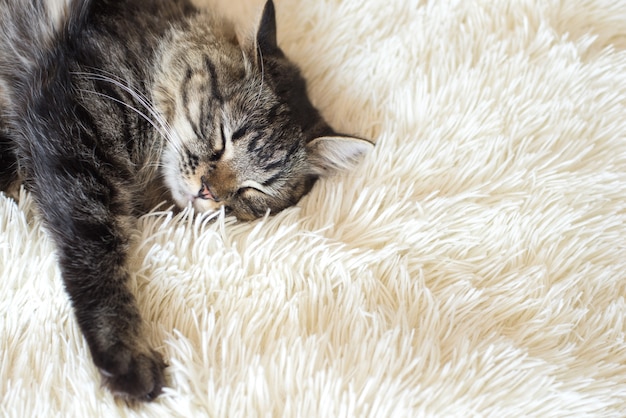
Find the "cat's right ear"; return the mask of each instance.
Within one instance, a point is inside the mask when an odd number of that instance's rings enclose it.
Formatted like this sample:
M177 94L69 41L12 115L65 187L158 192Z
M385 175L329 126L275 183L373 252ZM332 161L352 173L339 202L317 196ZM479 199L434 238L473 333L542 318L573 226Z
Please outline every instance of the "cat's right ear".
M349 170L356 166L363 156L373 149L374 144L367 140L355 137L335 135L337 136L325 136L314 139L306 145L307 157L312 174L320 176L326 176L331 175L337 172Z

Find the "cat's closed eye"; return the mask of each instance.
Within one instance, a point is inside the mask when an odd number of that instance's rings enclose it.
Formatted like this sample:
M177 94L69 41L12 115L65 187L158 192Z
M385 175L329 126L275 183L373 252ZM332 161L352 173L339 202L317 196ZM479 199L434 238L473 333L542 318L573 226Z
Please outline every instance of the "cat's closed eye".
M252 180L244 181L237 191L237 194L244 195L246 192L251 193L259 193L263 195L271 195L271 191L266 187Z

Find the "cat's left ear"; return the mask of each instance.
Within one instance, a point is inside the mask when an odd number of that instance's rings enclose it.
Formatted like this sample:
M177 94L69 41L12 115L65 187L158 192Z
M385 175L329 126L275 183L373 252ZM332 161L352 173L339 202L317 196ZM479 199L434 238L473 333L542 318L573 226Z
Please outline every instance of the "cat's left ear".
M273 0L267 0L265 5L263 11L256 37L256 42L259 52L264 55L270 55L279 51L277 40L276 15Z
M277 34L275 10L274 4L272 0L267 0L264 7L256 34L253 41L242 41L242 37L238 37L240 46L244 52L244 59L247 72L257 71L262 68L262 61L264 57L269 57L275 55L282 55L282 52L278 46L277 41Z
M317 138L309 142L306 147L307 151L307 157L312 173L321 176L326 176L341 171L349 170L358 164L364 155L373 149L374 144L367 140L355 137L343 136L326 136Z

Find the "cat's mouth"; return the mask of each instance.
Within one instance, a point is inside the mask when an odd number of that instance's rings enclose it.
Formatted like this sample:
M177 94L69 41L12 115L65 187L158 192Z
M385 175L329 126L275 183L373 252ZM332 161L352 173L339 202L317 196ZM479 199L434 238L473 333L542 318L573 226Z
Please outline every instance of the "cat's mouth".
M190 204L196 210L200 212L214 211L219 209L222 204L219 199L211 189L207 182L202 177L201 186L197 193L181 190L179 194L181 198L180 203L182 206Z
M214 211L219 209L222 205L209 193L199 193L196 195L189 195L188 202L195 210L201 212Z

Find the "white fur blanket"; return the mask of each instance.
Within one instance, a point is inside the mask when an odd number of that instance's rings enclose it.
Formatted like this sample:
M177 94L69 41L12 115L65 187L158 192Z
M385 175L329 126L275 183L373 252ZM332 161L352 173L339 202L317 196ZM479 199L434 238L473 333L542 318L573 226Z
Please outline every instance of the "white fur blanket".
M354 173L320 182L298 206L269 219L241 224L221 218L212 223L160 212L140 218L132 254L132 283L155 345L168 361L168 388L156 402L129 407L103 389L73 317L55 262L54 249L25 192L18 203L0 193L0 416L15 417L223 417L626 416L626 3L613 0L557 1L277 0L279 41L290 57L302 67L314 102L337 129L374 139L378 146ZM238 4L222 1L232 15L253 17L260 9L259 1Z

